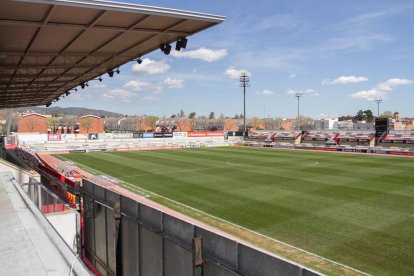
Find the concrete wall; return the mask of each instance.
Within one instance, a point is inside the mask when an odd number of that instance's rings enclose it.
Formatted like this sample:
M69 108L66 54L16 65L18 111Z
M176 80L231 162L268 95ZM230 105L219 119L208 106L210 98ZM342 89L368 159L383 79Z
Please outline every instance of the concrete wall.
M252 247L199 226L119 194L83 179L84 224L86 257L104 275L193 275L193 237L203 237L204 263L202 267L195 268L195 275L202 275L200 270L204 270L204 275L317 275L319 274L292 262ZM116 218L119 210L120 220Z
M2 159L0 159L0 172L11 172L17 182L22 183L29 183L31 178L35 179L36 181L40 182L40 175L33 171L23 169L7 161Z

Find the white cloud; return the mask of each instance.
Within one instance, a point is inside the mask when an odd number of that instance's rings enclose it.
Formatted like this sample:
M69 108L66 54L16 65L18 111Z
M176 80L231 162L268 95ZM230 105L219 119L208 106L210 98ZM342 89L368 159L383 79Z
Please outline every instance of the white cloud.
M114 100L120 99L121 101L125 103L130 102L130 99L138 94L131 92L127 90L121 89L113 89L108 92L103 94L101 97L105 100L113 101Z
M333 80L327 79L322 81L322 84L325 85L345 84L357 83L361 82L368 81L368 78L359 76L341 76Z
M403 79L393 78L394 79L390 79L385 82L381 83L377 86L377 89L387 91L392 91L395 86L412 84L414 82L412 81L407 79Z
M292 89L288 88L290 89L287 89L286 94L291 95L293 95L297 93L302 92L302 91Z
M132 67L132 71L137 73L158 74L164 73L168 71L170 67L169 63L168 65L164 60L159 61L155 61L148 58L144 58L141 64L134 64Z
M296 76L296 74L291 74L290 73L289 78L295 78Z
M297 93L306 94L310 96L319 96L320 94L316 91L313 89L309 89L301 90L289 89L291 88L287 89L286 94L291 95L295 95Z
M164 86L165 85L169 88L183 88L184 86L184 80L182 79L176 79L168 77L168 78L163 81Z
M250 72L246 71L248 70L240 69L236 69L233 67L231 67L227 69L224 74L229 77L235 79L239 79L241 74L245 72L246 73L250 76L251 76Z
M313 89L307 89L303 91L305 92L303 93L305 93L311 96L319 96L320 94L316 91Z
M159 100L159 98L152 96L144 96L146 97L142 97L141 99L147 101L155 101Z
M376 99L383 99L387 98L387 94L393 90L396 86L412 84L414 82L413 81L406 79L393 78L386 81L377 85L377 86L373 88L368 90L364 90L351 94L351 97L357 99L364 99L370 101L372 101Z
M259 91L256 92L256 94L264 95L266 96L273 95L274 93L273 91L266 89L265 90Z
M173 51L172 50L171 55L177 58L183 58L200 59L209 62L211 62L219 60L223 58L227 55L227 50L225 49L214 50L203 47L200 48L196 50L184 51Z
M364 90L351 94L351 96L352 98L369 100L370 101L380 98L386 98L386 92L384 91L379 90L375 89L370 89L368 90Z
M107 85L103 83L99 82L100 83L95 83L89 86L90 89L100 89L107 88Z
M123 85L123 88L130 89L133 91L140 91L144 89L149 88L151 86L150 83L143 81L138 81L132 80Z

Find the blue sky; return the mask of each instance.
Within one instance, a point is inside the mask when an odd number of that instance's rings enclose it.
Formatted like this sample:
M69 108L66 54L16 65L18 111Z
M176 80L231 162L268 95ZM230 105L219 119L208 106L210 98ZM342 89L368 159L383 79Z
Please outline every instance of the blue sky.
M226 21L222 24L190 37L185 51L165 57L159 50L145 56L143 64L130 63L121 67L121 73L112 79L105 78L102 83L97 83L60 101L59 107L80 106L117 112L128 115L141 114L168 116L182 109L187 113L195 112L199 115L208 115L211 111L228 116L243 113L243 94L238 81L238 74L244 70L251 74L251 85L247 90L247 116L294 118L297 113L297 100L293 94L299 91L303 93L300 102L300 113L306 116L319 117L355 114L360 110L371 109L376 115L377 105L374 100L381 97L380 111L398 111L403 116L414 116L414 77L413 73L414 55L414 1L353 0L341 1L317 0L226 0L195 1L173 0L148 1L124 0L126 2L188 10L226 16Z

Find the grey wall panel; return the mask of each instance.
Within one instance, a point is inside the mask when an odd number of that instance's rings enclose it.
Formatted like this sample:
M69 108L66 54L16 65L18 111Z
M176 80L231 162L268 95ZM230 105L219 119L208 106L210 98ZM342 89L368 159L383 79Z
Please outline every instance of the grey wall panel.
M95 185L91 182L87 180L83 179L82 184L83 191L90 195L93 195L93 189Z
M155 231L161 231L162 226L161 225L161 217L162 219L161 211L159 211L148 206L141 204L139 204L139 218L142 223L150 228Z
M94 188L94 194L95 198L99 200L104 203L106 202L105 195L105 193L106 189L98 185L95 185Z
M291 275L300 275L300 268L297 266L288 262L276 258L272 256L251 248L244 245L239 245L239 270L242 274L247 276L252 275L276 275L284 276Z
M98 208L99 208L99 212L95 213L94 226L95 224L95 254L102 262L107 263L107 257L106 250L107 252L106 243L106 217L105 212L106 214L106 208L99 204L97 204Z
M122 269L123 275L130 275L139 276L139 254L138 225L136 222L124 217L123 216L121 223L122 247Z
M205 255L209 256L226 265L234 269L237 269L238 253L237 243L236 242L201 228L195 227L196 236L200 236L203 237L204 249Z
M178 275L183 276L192 276L192 253L189 251L166 239L164 239L164 266L165 276L174 276Z
M115 240L114 223L114 219L113 217L114 213L111 209L107 208L106 209L106 223L107 229L106 234L107 232L107 246L108 262L108 266L111 270L115 272L116 270L115 246Z
M192 246L192 239L194 235L194 229L193 225L175 217L165 214L163 214L163 233L177 241L189 245L187 246Z
M91 209L93 205L91 204L87 206L88 210L84 210L83 218L84 226L83 235L84 233L84 245L87 250L86 251L86 256L90 262L94 259L90 253L91 252L95 252L94 245L95 234L93 224L93 219L94 221L93 214L92 209ZM84 195L84 202L90 202L90 198L88 196Z
M139 226L139 240L141 245L139 255L140 253L140 265L141 275L146 276L146 275L157 276L157 275L162 276L162 267L163 263L162 258L162 237L156 233L149 230L142 226Z
M99 264L96 265L97 270L101 273L102 276L106 276L108 275L106 271L103 266L102 266Z
M316 272L308 270L309 269L302 268L302 272L301 276L316 276L321 275Z
M127 197L122 196L121 199L121 212L133 218L138 219L138 207L139 203L136 201Z
M120 199L120 198L119 194L116 193L112 191L106 189L105 197L106 197L105 201L107 205L112 206L114 206L114 203Z

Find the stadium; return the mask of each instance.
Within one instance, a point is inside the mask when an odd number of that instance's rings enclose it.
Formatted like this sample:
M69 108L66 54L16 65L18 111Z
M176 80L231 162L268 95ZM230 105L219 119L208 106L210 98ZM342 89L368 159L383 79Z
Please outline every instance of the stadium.
M371 130L248 130L244 121L244 130L219 129L217 122L207 130L179 130L169 122L159 122L154 131L104 131L104 118L94 115L80 116L76 132L66 127L51 129L43 115L32 113L21 117L18 130L2 137L0 187L3 219L0 233L3 238L1 263L5 274L134 275L410 275L414 273L414 161L414 132L393 130L388 119L376 118ZM156 50L170 53L172 43L185 48L189 37L224 22L224 17L201 13L102 1L8 0L0 3L0 27L5 36L0 38L1 58L1 107L10 109L24 106L49 105L105 74L114 74L124 64ZM50 36L60 32L66 34L55 36L55 44L50 44ZM114 122L117 127L126 117ZM78 31L67 32L67 28Z

